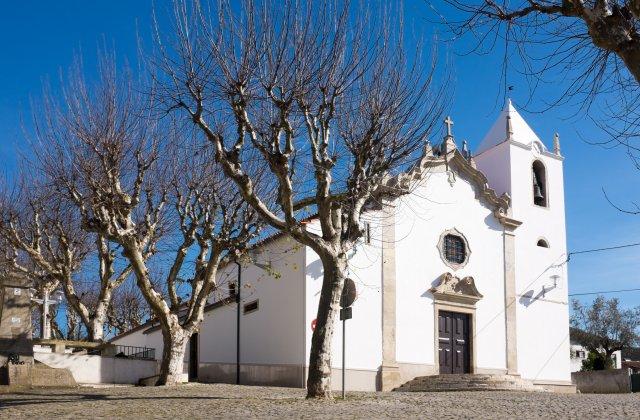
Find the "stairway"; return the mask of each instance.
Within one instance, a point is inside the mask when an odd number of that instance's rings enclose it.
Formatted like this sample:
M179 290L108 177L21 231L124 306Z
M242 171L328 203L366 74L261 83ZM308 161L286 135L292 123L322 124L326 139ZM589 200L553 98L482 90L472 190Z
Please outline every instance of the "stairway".
M393 391L406 392L435 392L458 391L517 391L540 392L547 392L543 387L534 385L531 381L523 379L518 376L506 375L472 374L446 374L444 375L438 375L417 377L395 389Z

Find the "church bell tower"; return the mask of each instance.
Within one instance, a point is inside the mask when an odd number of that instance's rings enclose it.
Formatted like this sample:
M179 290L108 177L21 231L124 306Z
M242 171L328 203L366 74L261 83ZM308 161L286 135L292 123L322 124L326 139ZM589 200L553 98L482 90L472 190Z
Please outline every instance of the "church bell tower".
M496 121L483 140L474 155L477 166L487 177L490 187L499 195L506 192L510 197L510 217L523 223L515 232L515 274L518 364L518 372L525 377L534 377L544 370L563 372L568 369L569 340L568 335L568 283L563 167L564 158L561 154L558 133L552 140L554 148L550 151L518 112L509 100ZM565 329L547 327L559 322L566 325L566 334L558 334Z

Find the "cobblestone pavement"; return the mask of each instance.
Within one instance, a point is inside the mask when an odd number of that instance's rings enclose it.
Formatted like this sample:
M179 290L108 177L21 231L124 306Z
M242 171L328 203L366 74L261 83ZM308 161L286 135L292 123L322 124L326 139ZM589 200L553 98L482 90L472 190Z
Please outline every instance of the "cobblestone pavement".
M601 418L640 418L640 394L595 395L591 394L574 395L545 393L499 392L405 393L349 393L346 401L338 399L332 402L306 401L302 389L239 386L218 384L189 384L172 388L160 387L119 387L97 388L82 387L74 389L0 390L0 419L10 419L27 417L38 418L120 418L211 418L216 417L239 418L263 418L276 417L299 418L433 418L578 418L584 419Z

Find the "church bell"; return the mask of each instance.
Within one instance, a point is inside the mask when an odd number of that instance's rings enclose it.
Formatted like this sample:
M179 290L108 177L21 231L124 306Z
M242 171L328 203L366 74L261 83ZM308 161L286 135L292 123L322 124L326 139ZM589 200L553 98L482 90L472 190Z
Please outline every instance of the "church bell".
M537 184L534 184L534 198L537 199L543 199L544 197L542 194L541 188L539 184L535 183Z
M542 193L542 189L536 173L534 169L532 176L533 174L533 185L534 199L544 199L544 197Z

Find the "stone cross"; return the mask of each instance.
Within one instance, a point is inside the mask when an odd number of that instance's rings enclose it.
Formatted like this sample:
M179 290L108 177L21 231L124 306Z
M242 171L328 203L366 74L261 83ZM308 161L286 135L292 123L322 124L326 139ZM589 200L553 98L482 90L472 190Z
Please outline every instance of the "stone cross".
M454 124L450 116L447 116L445 120L444 121L447 126L447 136L450 137L452 136L452 125Z

